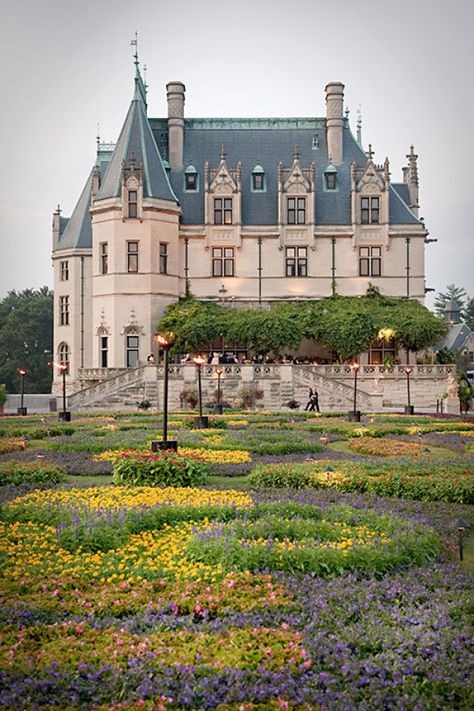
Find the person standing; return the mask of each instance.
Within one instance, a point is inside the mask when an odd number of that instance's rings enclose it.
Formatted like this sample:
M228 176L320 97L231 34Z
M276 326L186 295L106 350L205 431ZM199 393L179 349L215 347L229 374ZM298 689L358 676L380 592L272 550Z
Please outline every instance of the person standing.
M305 411L307 411L311 409L312 400L313 396L313 389L310 387L309 390L308 399L305 409L304 407Z

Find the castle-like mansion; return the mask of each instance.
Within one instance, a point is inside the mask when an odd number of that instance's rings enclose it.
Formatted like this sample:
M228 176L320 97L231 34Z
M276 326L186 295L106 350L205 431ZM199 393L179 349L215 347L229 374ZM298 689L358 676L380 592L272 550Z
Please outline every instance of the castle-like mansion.
M136 63L135 92L116 145L98 143L97 158L70 219L62 216L58 207L53 219L55 359L69 364L68 392L80 389L82 368L129 368L145 361L152 348L157 323L167 306L189 291L197 298L240 306L265 306L279 300L318 299L332 294L363 295L370 281L384 294L425 300L424 248L427 231L418 214L417 157L411 147L401 183L391 182L388 158L381 165L374 163L372 150L363 151L359 125L354 138L344 106L343 84L335 82L326 86L326 117L320 118L185 118L185 86L178 81L167 84L168 118L150 118L147 114L147 92Z

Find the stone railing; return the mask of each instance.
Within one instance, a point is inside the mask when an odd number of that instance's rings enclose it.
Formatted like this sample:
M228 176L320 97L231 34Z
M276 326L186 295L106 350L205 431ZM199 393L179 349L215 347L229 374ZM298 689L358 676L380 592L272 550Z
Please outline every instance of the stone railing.
M136 368L120 369L82 369L90 375L95 371L98 374L106 371L114 373L112 376L101 380L70 395L68 398L69 407L80 407L85 404L89 404L94 399L102 398L119 390L125 386L143 380L145 369L151 366L140 366Z

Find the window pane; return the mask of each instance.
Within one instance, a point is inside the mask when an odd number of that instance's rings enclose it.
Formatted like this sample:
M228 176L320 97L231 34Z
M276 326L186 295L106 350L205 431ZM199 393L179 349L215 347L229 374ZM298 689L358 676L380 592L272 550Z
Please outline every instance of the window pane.
M166 255L167 253L167 244L165 243L160 243L160 248L159 246L160 251L160 255Z
M222 199L218 198L215 198L214 201L214 205L215 209L221 209L222 207Z
M137 200L137 191L129 191L128 195L129 197L129 201L132 202L136 202Z
M306 201L306 199L304 198L298 198L298 209L305 209Z
M369 248L367 247L360 247L359 253L361 257L368 257L369 255Z
M371 198L371 205L372 209L378 209L379 207L379 199L378 197L375 197Z
M367 209L362 209L361 212L361 223L364 224L368 224L369 222L369 210Z
M222 248L213 248L213 257L216 258L221 257L222 255Z
M287 202L288 208L289 209L295 209L295 199L293 198L288 198L288 204Z
M232 200L231 198L227 198L225 199L224 200L224 208L227 209L232 209Z
M359 260L359 272L360 276L369 276L369 259L367 259L363 258Z
M233 276L234 274L234 263L233 259L225 259L224 262L224 276Z
M296 253L296 248L294 247L288 247L286 251L287 255L287 257L294 257Z
M376 210L372 209L371 216L371 222L374 223L378 223L379 221L379 210Z
M129 218L136 218L137 216L137 204L135 203L129 203L129 209L128 214Z
M369 198L363 197L361 199L361 207L364 209L368 209L369 207Z
M298 250L298 256L301 257L307 257L307 248L305 247L299 247Z
M381 248L379 247L372 247L371 250L372 256L376 257L380 257L381 255Z
M233 259L234 253L234 249L232 248L224 248L224 256L227 257L232 257Z
M134 273L138 272L138 255L133 253L128 255L128 272L130 273Z
M307 263L306 259L301 259L299 260L298 261L298 275L301 276L307 276Z
M372 276L381 276L381 260L377 258L373 259L372 260Z
M232 224L232 211L226 209L224 212L224 223L227 224Z
M138 252L138 242L129 242L128 245L128 252L130 253L134 253Z
M213 276L222 276L222 261L220 260L215 260L214 258L213 263Z

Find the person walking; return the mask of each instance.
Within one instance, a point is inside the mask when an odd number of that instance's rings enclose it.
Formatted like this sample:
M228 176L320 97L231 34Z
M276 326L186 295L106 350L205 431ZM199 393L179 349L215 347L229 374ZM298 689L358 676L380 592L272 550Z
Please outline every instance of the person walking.
M313 389L310 387L309 389L308 400L306 405L304 409L306 411L310 410L313 396Z
M315 409L318 413L320 412L319 403L319 398L318 391L315 389L311 398L311 403L309 409L309 411L315 411Z

